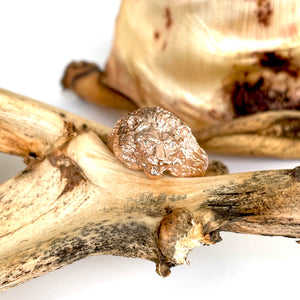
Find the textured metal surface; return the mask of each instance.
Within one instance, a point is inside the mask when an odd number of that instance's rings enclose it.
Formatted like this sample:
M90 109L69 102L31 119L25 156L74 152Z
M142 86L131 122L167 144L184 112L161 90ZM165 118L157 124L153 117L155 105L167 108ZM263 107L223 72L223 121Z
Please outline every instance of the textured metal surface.
M159 107L148 107L139 109L121 118L116 124L111 133L109 140L109 146L117 158L121 161L128 167L135 170L143 170L148 177L152 179L157 179L166 171L175 176L203 176L208 166L208 158L205 152L199 145L191 132L191 129L171 113Z

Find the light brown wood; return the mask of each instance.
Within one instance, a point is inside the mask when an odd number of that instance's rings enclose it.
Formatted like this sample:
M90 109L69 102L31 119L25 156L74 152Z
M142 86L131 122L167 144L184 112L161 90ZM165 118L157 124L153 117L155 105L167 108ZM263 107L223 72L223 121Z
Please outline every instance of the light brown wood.
M221 125L217 125L206 128L202 130L196 131L194 133L199 143L208 151L229 154L252 156L260 156L284 158L299 158L300 154L300 112L293 110L284 110L280 111L269 111L238 118L227 122Z
M82 61L78 62L73 62L67 66L62 79L62 84L64 88L69 89L73 91L81 98L93 103L101 104L101 105L110 107L115 108L126 111L131 111L137 109L137 107L128 97L114 89L108 86L103 82L106 76L105 72L101 71L95 64Z
M1 151L16 154L24 157L28 164L26 169L15 177L0 185L0 285L1 291L90 255L105 254L144 258L156 262L158 274L168 276L171 267L184 263L188 254L193 247L203 244L213 244L220 241L219 231L226 231L270 235L280 235L295 238L300 238L300 169L266 171L193 178L176 178L165 175L159 180L154 181L147 178L144 173L128 169L120 163L108 149L105 143L109 129L105 127L16 94L1 90L0 95L0 113ZM216 168L210 175L225 173L224 168L216 163L210 165ZM22 137L20 145L11 143Z
M159 106L173 113L193 129L203 147L208 150L219 153L252 156L263 156L285 158L300 158L300 49L299 45L300 31L299 1L294 0L286 1L277 0L259 1L237 1L228 9L228 0L211 1L207 0L192 2L184 0L172 3L168 0L160 0L159 5L151 0L122 0L115 26L114 37L110 54L103 73L93 64L81 62L81 65L92 65L93 70L98 70L98 74L82 72L76 85L78 75L77 70L73 71L77 63L71 63L66 70L64 82L74 82L74 86L63 84L88 101L117 107L120 101L111 97L105 97L103 85L126 96L139 107ZM102 80L94 80L100 76Z
M300 158L300 110L287 109L286 110L268 111L260 112L246 116L242 116L224 121L211 126L200 126L199 124L207 118L206 114L197 115L198 121L197 126L192 126L195 135L201 145L208 151L219 153L249 156L259 156L285 158ZM102 104L103 100L107 106L116 107L121 105L111 97L107 97L104 93L97 93L96 97L94 91L102 88L102 83L93 79L89 73L78 78L88 84L77 85L76 89L67 84L65 87L71 89L82 98L94 103ZM186 116L185 108L189 107L188 103L182 101L177 104L180 108L176 113L177 117L182 117ZM68 77L74 76L76 82L76 76L70 70L75 63L73 62L67 67L64 80L72 80ZM167 110L173 110L172 106L164 106ZM124 98L121 102L125 105L128 101ZM134 106L128 107L127 110L132 110ZM190 122L186 120L187 124L191 126ZM161 105L159 102L154 105Z

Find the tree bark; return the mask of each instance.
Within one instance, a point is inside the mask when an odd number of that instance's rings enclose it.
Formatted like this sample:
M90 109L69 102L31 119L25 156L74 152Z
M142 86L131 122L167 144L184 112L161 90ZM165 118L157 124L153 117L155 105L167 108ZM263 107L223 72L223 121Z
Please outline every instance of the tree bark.
M176 178L165 175L160 179L155 181L148 179L143 172L130 170L120 163L108 149L105 143L109 132L109 128L48 106L25 97L1 90L0 95L0 151L24 156L28 167L15 177L0 185L0 287L1 291L90 255L107 254L148 259L156 263L158 273L163 276L168 276L171 267L184 263L189 252L196 246L203 244L213 244L221 240L219 235L220 231L283 236L300 238L300 169L265 171L192 178ZM221 163L211 163L209 175L226 174L226 169Z

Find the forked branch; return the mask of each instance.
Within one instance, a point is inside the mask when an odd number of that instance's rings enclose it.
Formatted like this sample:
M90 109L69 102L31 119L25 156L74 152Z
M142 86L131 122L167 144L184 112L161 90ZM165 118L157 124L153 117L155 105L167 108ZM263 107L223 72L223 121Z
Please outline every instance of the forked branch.
M300 238L300 169L266 171L196 178L176 178L164 175L161 179L154 181L147 178L144 173L128 169L121 164L108 149L105 143L109 132L109 128L24 97L2 90L0 94L0 151L24 156L28 164L27 169L0 186L0 289L3 290L82 258L89 255L106 254L144 258L155 262L159 275L166 276L170 273L170 268L184 262L190 250L197 245L214 243L220 241L219 231L226 231L270 235L278 235L296 238ZM211 163L209 175L226 173L223 164Z

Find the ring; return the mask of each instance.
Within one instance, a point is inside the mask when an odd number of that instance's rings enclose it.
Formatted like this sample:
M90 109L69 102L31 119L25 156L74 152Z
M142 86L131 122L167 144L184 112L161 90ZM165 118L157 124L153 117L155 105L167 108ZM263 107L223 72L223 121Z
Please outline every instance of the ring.
M129 168L135 170L144 170L144 172L150 179L158 179L165 171L174 176L182 177L189 176L204 176L208 166L208 157L205 151L200 147L188 126L173 114L159 107L145 107L130 113L119 119L112 130L108 141L108 145L118 159Z

